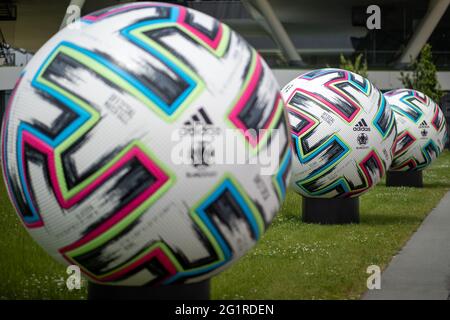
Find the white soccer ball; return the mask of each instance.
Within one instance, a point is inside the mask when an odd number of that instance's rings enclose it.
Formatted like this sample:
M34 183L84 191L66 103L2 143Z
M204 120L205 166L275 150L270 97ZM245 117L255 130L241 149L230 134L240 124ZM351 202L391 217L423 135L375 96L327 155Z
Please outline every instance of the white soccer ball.
M384 96L393 109L397 127L397 136L394 148L394 158L390 170L393 171L409 171L422 170L431 164L439 155L444 149L447 137L446 121L443 113L438 104L426 95L416 90L408 89L397 89L385 93Z
M34 239L55 259L67 264L77 264L91 281L103 284L122 285L151 285L201 281L224 269L250 249L261 236L279 209L285 195L285 184L290 172L290 142L284 107L277 83L270 70L255 50L227 26L200 12L175 5L139 2L108 8L82 18L80 26L67 27L52 38L29 63L18 82L4 120L3 151L4 178L18 214ZM229 129L238 135L234 147L227 150L247 157L240 163L230 161L218 162L213 147L224 138ZM186 137L192 137L186 155L178 157L175 151ZM257 159L262 153L265 157L264 163ZM265 168L270 162L274 168Z
M308 72L294 79L282 89L282 95L286 103L290 121L294 152L293 171L291 182L293 189L305 197L330 198L355 197L365 192L382 178L392 161L392 148L396 132L392 110L385 100L381 92L366 79L354 73L345 70L328 68Z

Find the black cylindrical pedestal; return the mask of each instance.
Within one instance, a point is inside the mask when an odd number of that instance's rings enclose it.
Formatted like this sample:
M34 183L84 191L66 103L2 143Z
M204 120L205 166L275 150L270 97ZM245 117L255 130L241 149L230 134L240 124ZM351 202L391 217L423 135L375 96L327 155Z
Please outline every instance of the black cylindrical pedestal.
M210 300L210 280L205 281L191 284L166 285L147 287L132 287L100 285L95 283L89 282L88 289L88 300Z
M359 197L352 198L334 199L308 198L304 197L303 200L302 221L306 223L331 224L340 224L359 223Z
M422 171L407 171L403 172L399 171L388 171L386 177L386 186L391 187L389 186L397 187L401 186L423 188L423 176Z

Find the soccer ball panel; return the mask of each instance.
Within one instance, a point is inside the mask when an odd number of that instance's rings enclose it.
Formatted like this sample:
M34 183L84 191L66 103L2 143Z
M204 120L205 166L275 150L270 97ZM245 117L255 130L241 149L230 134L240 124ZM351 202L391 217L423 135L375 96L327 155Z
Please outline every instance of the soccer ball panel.
M25 70L15 89L4 120L3 145L4 178L17 213L32 236L55 259L67 264L77 264L91 281L115 285L151 285L201 281L224 269L253 246L270 223L284 199L286 184L289 178L291 155L283 102L271 71L253 48L226 26L206 15L178 6L150 3L134 3L109 8L84 17L80 29L66 28L53 37L36 55ZM225 141L230 130L234 133L232 153L248 155L242 163L208 161L219 156L207 151L220 141ZM179 164L176 152L183 139L192 138L184 157ZM258 158L262 153L274 167L266 173Z
M437 158L444 148L447 135L446 123L444 115L440 107L434 101L424 94L416 90L408 89L397 89L385 93L386 100L391 104L397 124L397 136L394 147L394 158L390 170L395 171L411 171L422 170L427 167Z
M302 75L290 82L282 91L288 110L294 151L293 170L291 185L299 193L307 197L331 198L359 196L379 181L392 161L392 146L395 136L395 126L392 111L380 91L366 79L351 72L339 69L320 69Z

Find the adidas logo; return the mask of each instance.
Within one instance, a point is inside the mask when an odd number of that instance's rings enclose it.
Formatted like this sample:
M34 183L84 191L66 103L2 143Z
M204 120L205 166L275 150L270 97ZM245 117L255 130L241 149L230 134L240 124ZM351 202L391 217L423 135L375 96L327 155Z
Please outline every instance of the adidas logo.
M198 112L191 116L191 119L185 122L184 123L185 126L191 126L195 124L210 125L212 125L213 124L209 117L203 108L199 108Z
M216 127L211 119L202 107L201 107L184 122L181 135L187 135L203 137L206 136L215 136L221 133L220 128Z
M425 120L423 121L422 122L419 126L419 128L429 128L429 127L426 121Z
M371 131L370 127L369 127L364 119L362 119L354 126L353 131Z

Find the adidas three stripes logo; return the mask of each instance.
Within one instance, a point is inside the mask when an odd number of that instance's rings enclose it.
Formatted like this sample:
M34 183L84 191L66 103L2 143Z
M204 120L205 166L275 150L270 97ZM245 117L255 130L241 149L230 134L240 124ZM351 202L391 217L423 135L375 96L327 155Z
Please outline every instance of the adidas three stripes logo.
M371 131L370 127L369 127L363 117L358 123L356 123L353 129L353 131Z

